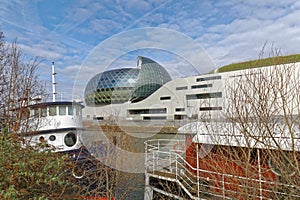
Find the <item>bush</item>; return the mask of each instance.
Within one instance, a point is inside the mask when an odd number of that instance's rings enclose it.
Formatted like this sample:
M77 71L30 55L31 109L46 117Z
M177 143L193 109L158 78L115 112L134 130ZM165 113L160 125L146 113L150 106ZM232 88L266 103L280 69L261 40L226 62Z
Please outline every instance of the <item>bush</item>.
M60 198L67 194L70 195L75 189L70 176L66 173L72 166L72 164L67 156L63 156L60 154L51 153L50 151L40 151L30 146L24 146L24 141L23 141L13 133L3 132L0 136L0 199L37 199Z

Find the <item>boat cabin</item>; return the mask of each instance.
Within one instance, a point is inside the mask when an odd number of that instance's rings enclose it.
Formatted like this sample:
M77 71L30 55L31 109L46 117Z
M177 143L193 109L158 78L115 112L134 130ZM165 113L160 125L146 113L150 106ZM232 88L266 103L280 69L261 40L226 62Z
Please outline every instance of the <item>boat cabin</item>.
M55 148L54 152L61 151L68 151L81 148L81 144L82 124L82 111L83 105L79 103L75 102L67 101L62 101L60 102L47 102L34 104L29 106L25 109L22 115L23 119L19 128L19 132L21 135L25 136L26 140L30 141L31 145L34 145L42 142L46 142Z

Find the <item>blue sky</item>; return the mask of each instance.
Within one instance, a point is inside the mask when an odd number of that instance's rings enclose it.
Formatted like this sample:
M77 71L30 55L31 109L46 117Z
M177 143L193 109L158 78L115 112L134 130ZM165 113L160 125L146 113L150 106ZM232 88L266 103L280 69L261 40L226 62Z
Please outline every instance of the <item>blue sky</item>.
M39 73L41 78L50 85L50 65L53 60L56 64L57 72L58 92L68 92L76 90L74 93L81 95L88 80L96 74L109 68L122 67L135 67L137 55L150 57L166 67L173 78L207 72L217 67L236 62L257 59L265 43L267 44L264 51L266 58L272 47L280 49L282 55L300 53L300 2L296 0L275 1L271 0L254 0L250 1L236 0L192 0L186 1L170 0L42 0L2 0L0 7L0 26L5 35L8 42L12 41L17 38L19 45L27 55L41 56L43 60Z

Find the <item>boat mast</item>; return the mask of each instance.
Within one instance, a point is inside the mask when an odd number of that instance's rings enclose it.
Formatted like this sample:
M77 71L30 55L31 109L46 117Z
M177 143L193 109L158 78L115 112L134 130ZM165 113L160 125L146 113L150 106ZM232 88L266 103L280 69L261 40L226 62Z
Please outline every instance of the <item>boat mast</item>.
M52 62L52 88L53 102L57 101L56 100L56 88L55 75L56 75L54 66L54 62Z

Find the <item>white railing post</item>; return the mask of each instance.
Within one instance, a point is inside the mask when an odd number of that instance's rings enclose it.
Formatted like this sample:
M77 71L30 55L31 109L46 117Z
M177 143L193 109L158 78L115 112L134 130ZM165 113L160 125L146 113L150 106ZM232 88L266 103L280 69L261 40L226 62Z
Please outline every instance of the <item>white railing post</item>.
M225 198L225 185L224 174L222 174L222 188L223 198Z
M153 164L153 170L152 170L154 174L155 168L155 154L156 150L155 152L153 148L152 155L153 162L152 160Z
M169 148L169 163L171 174L172 172L172 153Z
M200 195L200 193L199 195L200 191L200 187L199 172L199 166L200 168L199 163L199 154L198 147L199 149L198 144L196 144L196 156L197 162L196 160L197 164L197 189L198 193L197 191L198 194L197 195L199 199Z
M177 165L175 165L176 179L176 181L178 177L177 174L177 170L178 166L177 161L178 163L177 153L175 153L175 164Z
M159 168L159 163L160 149L160 141L158 138L157 142L158 140L157 145L156 158L156 166L158 170Z
M261 150L257 149L258 163L259 177L259 185L260 195L260 199L263 199L262 190L262 181L261 172L260 157L260 151Z
M145 145L145 169L147 172L148 166L148 159L147 161L148 155L147 157L148 154L148 150L147 145L148 145L146 140Z

